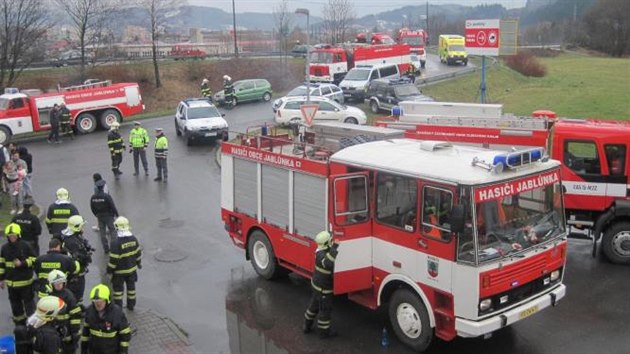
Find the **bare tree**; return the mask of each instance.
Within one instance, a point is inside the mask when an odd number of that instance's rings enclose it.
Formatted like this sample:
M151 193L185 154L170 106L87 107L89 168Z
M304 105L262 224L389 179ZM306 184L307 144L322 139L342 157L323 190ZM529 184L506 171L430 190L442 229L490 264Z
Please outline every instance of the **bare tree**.
M355 18L354 7L353 3L349 0L328 0L328 4L324 5L323 13L325 30L330 37L332 44L343 42L347 39L347 35L352 24Z
M161 87L161 81L158 60L158 40L164 32L167 14L179 7L184 3L180 0L139 0L139 5L147 12L149 19L149 24L151 36L152 48L152 58L154 70L155 84L157 88Z
M626 0L599 0L593 7L584 17L585 24L589 34L588 44L591 48L602 51L610 55L620 57L626 54L630 53L630 3Z
M87 63L86 56L86 47L90 44L96 44L100 43L100 39L104 25L110 15L118 4L118 0L54 0L70 19L78 38L81 55L80 75L81 79L85 79L86 72L85 68Z
M28 67L36 58L36 54L42 43L44 33L49 26L45 19L44 8L39 0L3 0L0 4L0 84L1 87L12 85L22 72L24 68Z
M291 12L289 10L288 0L280 0L280 2L274 6L273 11L274 25L276 33L277 33L280 46L279 47L280 51L284 54L285 60L287 55L288 47L288 40L293 21L293 17Z

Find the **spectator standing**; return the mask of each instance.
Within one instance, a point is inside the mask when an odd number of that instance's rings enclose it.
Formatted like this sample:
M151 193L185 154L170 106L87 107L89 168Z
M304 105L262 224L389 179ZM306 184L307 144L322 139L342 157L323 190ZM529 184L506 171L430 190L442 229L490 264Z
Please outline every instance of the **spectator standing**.
M23 198L23 191L22 184L27 172L27 164L19 158L19 153L15 152L11 157L11 160L5 163L3 170L6 178L11 199L11 203L12 207L11 211L11 215L22 212Z
M32 177L33 169L32 160L33 162L32 154L29 153L26 147L22 146L17 148L20 158L26 163L27 167L26 175L23 181L24 195L25 199L33 196L32 187Z
M58 104L54 104L54 105L50 113L50 124L51 128L50 133L48 137L48 143L60 143L59 134L60 125L61 117L61 112Z
M139 173L139 161L141 158L145 172L145 176L149 176L148 167L148 163L146 157L146 149L150 140L149 136L146 130L142 128L140 122L136 121L134 123L134 128L130 131L129 138L130 149L130 153L133 153L134 165L134 176L137 176Z

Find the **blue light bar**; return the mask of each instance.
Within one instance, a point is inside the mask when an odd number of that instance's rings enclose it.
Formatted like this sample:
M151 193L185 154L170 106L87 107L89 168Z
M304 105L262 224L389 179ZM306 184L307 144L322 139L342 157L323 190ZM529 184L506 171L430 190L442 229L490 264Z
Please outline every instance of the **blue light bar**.
M7 94L15 94L19 93L19 89L14 87L8 87L4 89L4 93Z
M500 164L505 167L512 168L523 166L542 159L544 151L543 148L533 148L535 149L530 149L512 152L496 155L493 160L492 165L496 166Z
M402 107L398 106L393 106L391 112L393 117L394 116L398 116L402 115L403 112Z

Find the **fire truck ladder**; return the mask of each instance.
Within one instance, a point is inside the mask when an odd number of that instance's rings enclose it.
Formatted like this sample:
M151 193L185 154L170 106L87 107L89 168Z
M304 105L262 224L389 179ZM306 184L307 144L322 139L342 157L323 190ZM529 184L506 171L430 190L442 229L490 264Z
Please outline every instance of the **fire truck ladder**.
M443 126L466 127L493 128L506 128L532 130L547 130L550 126L552 121L546 118L536 118L524 116L505 115L499 118L473 117L449 117L431 116L427 117L419 116L411 116L413 120L406 119L396 123L415 125L434 125Z
M101 81L93 80L86 80L85 84L65 87L60 88L59 92L64 92L81 90L94 88L111 86L112 82L111 80L105 80Z

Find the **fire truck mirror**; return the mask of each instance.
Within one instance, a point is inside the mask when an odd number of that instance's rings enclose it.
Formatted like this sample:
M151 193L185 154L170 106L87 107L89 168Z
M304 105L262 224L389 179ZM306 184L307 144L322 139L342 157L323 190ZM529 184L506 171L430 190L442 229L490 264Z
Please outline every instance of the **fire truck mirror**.
M463 205L456 205L452 207L451 214L450 223L451 231L457 233L464 231L464 209Z

